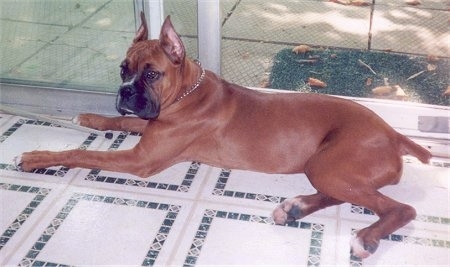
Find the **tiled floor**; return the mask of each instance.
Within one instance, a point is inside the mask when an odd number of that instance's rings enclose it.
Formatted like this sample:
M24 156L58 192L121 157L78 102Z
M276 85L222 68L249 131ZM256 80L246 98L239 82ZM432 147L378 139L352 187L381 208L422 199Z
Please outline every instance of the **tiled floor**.
M376 254L363 261L351 257L349 243L353 231L362 228L375 221L376 217L368 210L349 204L328 208L287 226L275 226L270 216L272 211L284 198L315 192L304 175L272 175L236 170L225 170L193 162L180 163L153 177L142 179L131 175L104 171L55 167L25 173L17 171L13 163L14 157L25 151L40 149L58 150L74 148L100 150L126 149L133 146L140 137L129 133L115 133L112 140L10 115L0 114L0 266L117 265L202 266L206 265L301 266L450 266L450 159L434 158L431 165L425 166L406 156L401 184L381 189L387 195L415 206L419 215L414 221L383 240ZM249 86L262 86L270 71L274 55L280 50L300 43L356 49L370 49L419 54L433 53L448 58L448 0L429 0L416 7L407 6L403 0L376 0L372 7L345 6L323 0L282 0L278 1L228 0L220 3L223 14L230 15L222 29L222 74L227 80ZM54 86L86 86L105 91L115 91L119 83L118 66L133 36L134 26L132 1L116 0L39 1L27 2L9 0L0 2L1 41L1 78L50 83ZM448 116L448 109L411 105L404 103L389 104L368 100L366 104L402 133L417 137L427 145L428 139L443 140L444 146L437 149L448 156L448 134L433 134L417 131L418 115ZM195 0L167 0L165 7L187 47L189 56L196 57L196 23Z
M362 228L375 221L376 217L369 210L349 204L328 208L287 226L275 226L270 214L276 205L286 198L315 192L304 175L272 175L236 170L226 170L192 162L180 163L153 177L142 179L131 175L98 170L55 168L38 170L34 173L17 172L13 164L14 157L22 152L37 149L58 150L72 148L99 150L125 149L133 146L139 139L138 135L116 132L112 140L10 115L0 114L0 265L24 266L63 265L116 265L203 266L207 265L300 266L338 265L343 266L406 266L410 265L449 266L450 240L449 159L433 158L432 165L424 165L411 158L405 158L403 179L399 185L381 189L385 194L414 206L419 214L414 221L383 240L376 254L363 261L351 257L349 243L354 230ZM395 107L403 116L385 118L401 132L417 135L417 113L404 111L411 107L368 102L367 105L382 115ZM420 114L443 115L447 110L436 110L425 107L417 109Z

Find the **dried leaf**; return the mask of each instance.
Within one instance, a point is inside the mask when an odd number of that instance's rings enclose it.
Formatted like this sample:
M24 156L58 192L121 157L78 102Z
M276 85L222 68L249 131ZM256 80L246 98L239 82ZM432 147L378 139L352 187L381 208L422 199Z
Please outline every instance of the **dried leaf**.
M311 50L311 47L307 45L300 45L295 47L291 50L295 53L298 54L300 54L298 53L303 54Z
M384 99L388 98L389 99L404 100L407 98L407 94L405 92L399 85L394 85L396 86L380 86L373 89L372 88L372 93L377 97L384 98Z
M433 64L428 64L427 66L427 70L431 72L432 71L436 70L437 69L437 65Z
M377 87L372 89L372 93L376 95L387 95L392 93L396 91L397 89L396 90L395 86L379 86Z
M445 91L444 91L442 95L445 96L449 96L450 94L450 87L449 85Z
M372 77L371 79L370 77L366 79L366 81L365 85L368 86L372 85Z
M318 79L314 78L310 78L312 77L308 78L308 80L307 84L311 86L311 87L315 87L324 88L328 85L326 83Z
M396 100L397 99L399 99L403 100L407 98L407 96L403 89L398 85L394 86L395 89L396 90L394 95L395 95Z

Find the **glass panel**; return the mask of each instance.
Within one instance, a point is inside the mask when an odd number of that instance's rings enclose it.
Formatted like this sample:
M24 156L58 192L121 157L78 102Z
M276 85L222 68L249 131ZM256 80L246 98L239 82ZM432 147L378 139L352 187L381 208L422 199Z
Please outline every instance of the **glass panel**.
M0 14L1 32L1 69L0 76L2 82L68 88L74 88L115 92L120 82L119 71L119 66L134 35L135 29L135 22L133 1L113 0L38 0L34 1L22 0L7 0L1 2Z
M446 4L441 1L433 0L417 6L409 6L400 1L378 1L373 5L368 1L347 1L368 3L368 6L342 5L346 1L292 0L263 1L253 0L221 0L222 25L222 76L229 81L246 86L271 88L351 96L385 98L441 105L449 105L448 26ZM115 92L120 81L118 67L133 37L135 29L135 1L113 0L8 0L0 2L1 10L0 16L1 30L0 49L1 57L0 82L93 90L104 92ZM188 55L192 58L198 57L197 44L197 0L164 0L164 16L169 15L185 44ZM309 78L315 78L328 84L325 88L310 85ZM291 49L302 44L310 48L306 53L293 53Z
M414 6L408 5L403 1L376 1L372 6L372 1L281 0L273 1L243 0L221 1L224 18L222 33L222 75L225 79L245 86L262 87L339 95L399 100L441 105L449 105L449 67L448 56L450 55L447 6L444 1L435 0ZM293 47L305 44L308 51L292 52ZM325 88L320 82L315 87L313 77L327 84Z

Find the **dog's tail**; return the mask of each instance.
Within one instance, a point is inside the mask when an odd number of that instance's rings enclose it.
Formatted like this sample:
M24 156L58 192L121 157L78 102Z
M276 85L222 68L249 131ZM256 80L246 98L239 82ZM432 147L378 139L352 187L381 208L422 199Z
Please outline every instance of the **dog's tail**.
M423 163L429 163L429 161L432 156L431 152L411 140L407 137L400 134L398 134L399 138L400 148L402 155L409 154L415 157L421 161Z

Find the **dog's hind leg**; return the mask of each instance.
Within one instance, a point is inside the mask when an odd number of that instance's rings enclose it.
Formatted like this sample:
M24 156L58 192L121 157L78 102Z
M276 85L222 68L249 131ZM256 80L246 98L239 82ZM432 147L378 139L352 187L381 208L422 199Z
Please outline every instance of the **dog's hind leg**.
M293 198L288 199L284 200L281 204L277 206L272 215L275 223L281 225L300 219L314 212L319 210L330 206L342 204L343 202L318 192L318 193L311 195L300 195Z
M356 204L366 207L375 212L380 218L378 221L368 227L357 231L356 235L351 242L351 247L353 255L363 259L374 253L378 246L380 239L387 236L408 223L416 217L416 212L414 208L408 205L396 201L378 192L373 192L372 195L368 196L367 200ZM372 203L368 203L366 202L372 201Z
M82 126L103 131L109 130L118 131L122 131L143 133L144 130L148 123L148 121L137 117L123 117L125 116L117 117L108 117L95 114L80 114L74 118L73 121L75 123Z
M318 191L335 199L365 207L376 213L379 217L378 221L368 227L358 231L351 245L353 255L361 258L365 258L374 253L378 246L380 239L390 234L415 218L416 214L413 207L400 203L380 193L378 189L386 185L397 183L401 175L402 161L394 147L381 145L369 148L365 147L361 153L347 144L341 144L329 147L313 156L307 164L305 172L312 184Z

